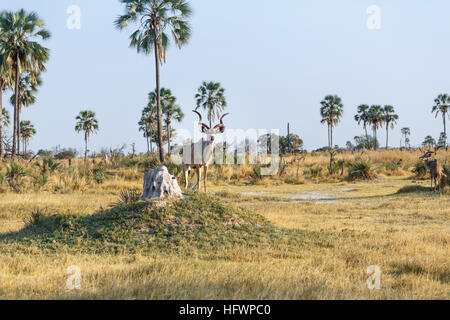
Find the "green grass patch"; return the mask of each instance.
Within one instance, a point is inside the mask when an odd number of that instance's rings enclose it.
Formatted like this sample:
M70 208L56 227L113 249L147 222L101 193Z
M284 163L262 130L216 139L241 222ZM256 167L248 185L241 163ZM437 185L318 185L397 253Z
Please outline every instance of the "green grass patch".
M29 246L52 251L58 251L99 253L110 252L114 253L152 251L172 251L184 252L190 248L212 250L235 247L262 248L276 249L281 247L293 252L304 246L330 246L330 234L308 231L289 230L277 227L260 215L251 213L244 209L233 205L215 196L199 193L195 193L189 198L174 202L169 202L164 206L157 206L155 202L146 202L140 201L128 204L119 204L107 210L101 211L89 216L49 214L36 211L30 217L25 227L21 231L0 236L0 243L25 247Z

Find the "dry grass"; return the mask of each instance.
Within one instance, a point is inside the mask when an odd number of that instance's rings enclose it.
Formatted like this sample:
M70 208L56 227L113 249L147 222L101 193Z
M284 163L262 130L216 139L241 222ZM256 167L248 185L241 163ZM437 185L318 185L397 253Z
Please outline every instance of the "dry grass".
M308 157L301 167L300 177L296 178L296 167L288 168L286 178L297 179L302 183L293 185L279 179L266 178L254 185L225 184L217 182L210 191L268 219L277 226L290 229L317 232L328 239L329 246L302 245L292 254L291 249L266 247L252 248L244 245L212 252L195 249L175 253L145 252L107 254L75 253L63 248L53 252L43 252L38 246L17 244L0 245L0 298L7 299L272 299L449 299L450 213L449 205L450 196L447 192L433 193L429 191L427 181L413 182L410 170L402 168L401 174L393 174L375 182L347 182L343 180L315 183L303 175L303 170L313 165L326 166L329 160L325 153ZM9 191L0 195L0 234L20 230L31 213L38 208L49 213L89 215L116 201L121 189L141 188L141 179L131 179L143 168L109 168L114 172L101 185L89 181L83 191L26 191L20 195ZM368 152L369 159L379 169L384 162L403 159L403 166L414 166L418 153L394 151ZM382 290L369 291L366 286L366 268L376 264L382 269ZM77 291L66 290L67 268L72 265L80 266L82 274L82 289ZM228 179L242 179L253 171L247 167L221 169ZM347 160L354 159L355 155L344 154Z

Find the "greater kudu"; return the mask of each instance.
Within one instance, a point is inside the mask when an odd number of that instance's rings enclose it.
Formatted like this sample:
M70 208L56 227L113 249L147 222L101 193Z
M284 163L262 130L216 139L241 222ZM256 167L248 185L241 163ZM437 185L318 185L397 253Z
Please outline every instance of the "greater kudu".
M184 147L183 154L183 168L185 179L185 187L188 188L189 182L189 175L190 171L195 169L197 174L197 187L200 191L201 171L203 167L204 191L207 192L207 178L208 168L214 161L214 146L215 136L218 134L224 133L226 128L223 122L224 117L228 115L228 113L223 115L220 119L220 123L212 128L202 122L202 117L200 113L196 111L192 111L199 116L199 128L202 133L206 135L206 141L203 137L199 142L192 143Z
M433 181L434 183L434 190L437 190L440 183L441 178L442 174L442 167L440 163L436 159L432 160L431 159L434 153L436 156L438 149L439 151L440 147L434 149L434 151L428 150L424 153L424 155L420 157L420 160L423 160L427 169L430 171L431 181L431 187L433 190ZM421 149L420 150L423 152Z

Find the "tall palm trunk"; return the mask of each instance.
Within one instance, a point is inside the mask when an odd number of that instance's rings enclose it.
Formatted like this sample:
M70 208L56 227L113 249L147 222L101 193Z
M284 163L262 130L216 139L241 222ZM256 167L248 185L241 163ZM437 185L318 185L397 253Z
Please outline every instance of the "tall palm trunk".
M213 106L210 102L209 110L209 114L208 116L209 120L209 124L210 128L212 128L212 124L213 110Z
M328 148L330 149L331 148L330 139L330 126L328 123Z
M156 76L156 80L157 102L157 118L158 142L160 162L164 162L164 156L162 136L162 119L161 112L162 114L161 106L160 83L160 68L159 49L157 33L157 25L155 21L154 28L154 38L155 54Z
M150 147L149 142L148 131L147 134L146 138L147 148L147 155L151 154L150 153Z
M443 118L444 130L445 135L446 133L446 113L443 113Z
M443 120L444 126L445 142L445 147L447 147L447 142L446 127L446 113L443 113Z
M388 149L389 135L389 125L387 122L386 127L386 149Z
M85 154L84 158L85 162L87 161L88 147L88 135L86 131L85 133Z
M171 140L170 131L170 121L168 121L167 124L167 133L168 141L167 146L168 144L168 154L170 158L171 153L171 149L170 138Z
M20 119L21 109L22 107L20 102L19 100L17 115L17 133L16 131L17 139L17 152L20 157L20 144L21 140L20 127ZM19 91L19 98L20 96L20 89ZM20 98L19 99L20 101Z
M374 137L374 143L373 141L374 145L374 150L377 150L377 129L374 125L373 131L374 135L373 139Z
M152 142L153 136L153 129L154 128L150 127L150 150L152 154L153 152L153 140Z
M364 122L364 127L366 138L366 142L368 143L369 142L369 138L367 128L367 124L368 123Z
M331 124L330 127L330 149L333 149L333 124Z
M12 153L12 157L15 157L17 149L17 134L16 136L17 128L17 122L18 116L17 116L19 100L19 90L20 64L20 59L17 53L16 57L15 74L15 98L14 113L13 138Z
M4 89L0 88L0 160L3 159L4 150L3 143L3 90Z

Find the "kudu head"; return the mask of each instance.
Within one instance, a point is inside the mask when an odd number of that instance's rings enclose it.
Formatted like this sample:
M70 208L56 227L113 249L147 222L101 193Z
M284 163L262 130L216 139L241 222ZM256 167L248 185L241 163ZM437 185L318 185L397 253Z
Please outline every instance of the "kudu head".
M425 161L430 161L430 159L434 156L432 155L436 155L438 150L443 147L441 146L439 146L434 148L434 151L430 150L423 151L422 149L418 149L423 153L425 153L418 159Z
M207 135L207 141L210 142L214 142L216 134L221 134L225 132L226 127L223 122L223 119L228 115L230 115L228 113L223 115L220 119L220 123L212 128L209 127L209 126L202 122L202 117L200 113L194 110L192 111L197 114L199 117L199 130L203 133Z
M425 152L421 150L421 152L425 153L418 159L423 160L429 160L432 156L433 152L428 150L429 151L425 151Z

